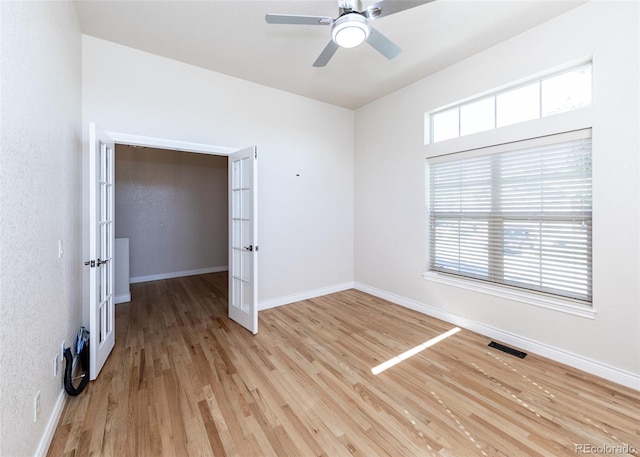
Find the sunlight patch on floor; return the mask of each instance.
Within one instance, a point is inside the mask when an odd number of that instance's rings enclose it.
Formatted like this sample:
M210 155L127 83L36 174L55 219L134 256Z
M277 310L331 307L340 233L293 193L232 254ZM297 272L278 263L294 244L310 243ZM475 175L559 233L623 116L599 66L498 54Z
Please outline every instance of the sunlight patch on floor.
M371 371L375 376L411 357L436 344L460 331L460 327L454 327L454 328L415 347L372 368Z

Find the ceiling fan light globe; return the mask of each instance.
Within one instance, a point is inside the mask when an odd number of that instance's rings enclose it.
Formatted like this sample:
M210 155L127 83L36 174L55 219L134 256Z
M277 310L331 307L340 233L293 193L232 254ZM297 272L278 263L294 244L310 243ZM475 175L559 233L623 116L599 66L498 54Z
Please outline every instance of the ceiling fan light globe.
M362 28L358 27L352 27L348 26L341 29L335 34L334 40L340 47L347 48L351 48L356 47L363 43L366 39L366 34Z
M358 46L365 42L370 36L371 30L366 19L358 13L351 13L343 16L336 20L331 30L332 40L339 46L345 48L353 48Z

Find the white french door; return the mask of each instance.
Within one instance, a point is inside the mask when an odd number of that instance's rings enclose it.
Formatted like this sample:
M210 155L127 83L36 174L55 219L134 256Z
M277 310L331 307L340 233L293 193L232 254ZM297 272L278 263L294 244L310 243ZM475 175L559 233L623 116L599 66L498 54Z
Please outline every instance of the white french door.
M89 277L89 294L90 370L90 380L96 379L115 344L115 312L113 291L114 265L113 258L115 233L114 232L114 142L92 122L89 126L89 252L90 260L84 263L90 268Z
M229 264L229 303L228 312L230 318L249 330L255 335L258 331L257 280L257 254L258 250L257 241L257 151L256 147L251 147L229 155L229 239L230 243Z

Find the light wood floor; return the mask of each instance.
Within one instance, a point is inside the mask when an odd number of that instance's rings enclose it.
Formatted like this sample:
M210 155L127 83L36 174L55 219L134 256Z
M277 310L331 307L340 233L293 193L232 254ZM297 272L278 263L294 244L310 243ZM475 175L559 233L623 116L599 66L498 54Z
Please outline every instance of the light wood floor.
M601 451L600 455L640 455L640 393L531 354L523 360L488 347L488 338L463 330L376 376L371 368L451 329L451 325L353 290L260 312L260 333L253 336L226 317L227 288L225 272L207 275L132 285L133 302L117 306L116 346L100 375L79 397L69 398L49 451L49 456L341 456L542 456L573 456Z

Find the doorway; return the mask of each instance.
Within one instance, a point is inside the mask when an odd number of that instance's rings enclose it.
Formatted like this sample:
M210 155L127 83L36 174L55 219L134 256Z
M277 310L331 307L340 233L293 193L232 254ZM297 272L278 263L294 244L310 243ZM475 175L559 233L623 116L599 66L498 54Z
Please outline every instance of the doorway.
M115 224L116 244L120 238L128 240L130 257L129 264L131 283L143 282L224 271L228 270L228 157L223 155L201 154L165 149L117 144L115 158Z
M88 233L87 253L92 257L101 257L84 262L92 269L83 279L83 294L89 294L84 320L88 323L89 331L97 331L100 337L97 344L95 338L91 339L91 379L95 379L114 346L115 322L113 285L114 267L113 247L115 243L113 224L115 183L114 178L115 144L128 145L134 148L153 147L163 152L173 149L177 151L227 156L228 235L229 258L226 269L230 270L228 286L229 306L229 317L253 333L257 333L257 249L257 151L256 146L240 150L213 146L101 131L95 123L89 122L89 146L87 150L87 166L83 168L83 195L88 201L83 233ZM199 274L193 270L182 270L177 276L175 272L167 273L174 277ZM169 164L168 171L175 174L175 167ZM160 218L160 226L165 226L164 221ZM158 215L152 210L152 218ZM161 197L160 202L167 203Z
M231 148L118 133L108 132L111 143L127 145L134 147L146 147L167 150L224 156L228 157L228 229L229 311L229 317L254 334L258 333L258 287L257 252L258 227L257 218L258 209L257 194L257 161L258 155L256 146L239 150Z

